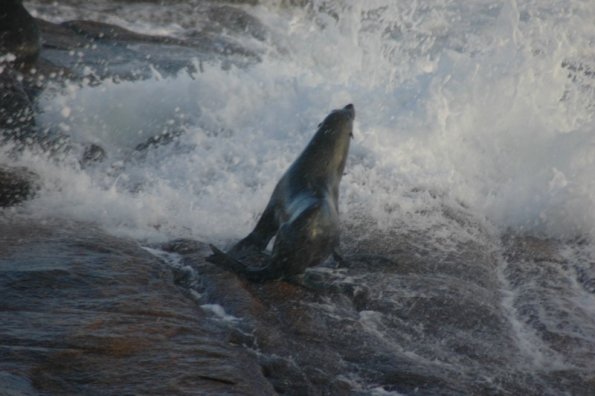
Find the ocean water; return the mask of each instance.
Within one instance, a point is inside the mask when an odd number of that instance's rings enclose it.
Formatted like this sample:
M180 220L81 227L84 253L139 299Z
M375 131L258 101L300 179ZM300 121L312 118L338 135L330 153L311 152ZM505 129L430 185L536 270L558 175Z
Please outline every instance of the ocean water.
M340 212L348 253L353 243L383 235L398 246L401 235L411 246L431 247L441 279L390 274L370 275L365 285L380 293L378 300L393 308L387 311L367 309L359 312L359 324L390 351L446 368L489 382L494 374L512 378L516 372L552 376L573 370L592 382L595 333L595 47L595 2L574 0L531 0L337 1L311 0L301 7L273 0L239 6L256 20L245 29L224 29L221 34L259 54L261 61L242 68L216 60L196 63L198 67L166 77L155 70L150 79L48 87L40 96L38 124L70 136L75 148L58 159L27 151L17 162L40 174L43 185L37 197L18 210L20 216L39 218L59 218L94 223L111 234L134 238L145 244L186 237L226 247L248 233L257 221L278 179L310 140L319 122L332 110L353 102L356 109L354 136L340 191ZM474 289L459 288L458 277L448 278L462 260L459 278L467 281L473 267L497 277L495 306L504 312L514 343L488 356L513 357L499 368L478 368L452 350L458 335L423 330L434 322L420 313L419 325L401 319L414 316L416 301L448 300L444 307L454 317L461 315L454 295L472 306ZM153 3L27 1L34 15L55 21L84 18L114 23L140 33L186 37L210 26L201 1L174 2L166 7ZM93 142L107 152L104 162L80 167L80 146ZM493 261L476 262L459 251L469 244L484 247ZM489 328L485 335L465 334L465 341L484 351L493 351ZM539 237L529 258L523 257L511 236ZM173 142L142 150L137 147L160 135L176 136ZM220 319L234 322L222 306L198 301ZM361 389L378 394L395 394L387 387L363 383Z

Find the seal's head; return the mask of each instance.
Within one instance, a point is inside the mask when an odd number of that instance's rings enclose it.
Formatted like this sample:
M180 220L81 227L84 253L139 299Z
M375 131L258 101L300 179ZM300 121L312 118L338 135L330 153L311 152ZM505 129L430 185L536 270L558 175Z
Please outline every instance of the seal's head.
M353 123L355 116L355 110L353 104L350 104L341 109L335 110L330 113L319 126L319 128L310 145L316 153L317 160L316 162L320 168L319 172L327 177L336 178L337 184L343 173L350 144L350 140L353 135Z
M339 136L349 132L349 136L353 138L353 121L355 117L355 109L353 104L349 104L341 109L334 110L327 116L323 122L318 125L319 130L330 131L334 131L334 134Z
M350 104L343 108L333 111L320 123L317 131L302 153L292 165L287 173L292 180L301 179L303 185L329 188L335 196L338 189L338 185L343 173L347 157L353 129L353 123L355 115L354 105Z
M347 104L343 109L337 110L332 111L331 114L338 113L345 113L343 114L349 117L353 120L355 117L355 109L353 104Z

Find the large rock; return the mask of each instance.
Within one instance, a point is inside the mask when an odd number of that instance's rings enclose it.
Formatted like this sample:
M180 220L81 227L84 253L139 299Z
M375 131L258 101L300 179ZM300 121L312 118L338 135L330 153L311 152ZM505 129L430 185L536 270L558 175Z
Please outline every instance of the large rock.
M530 299L510 300L508 286L503 279L516 268L518 255L534 254L530 251L536 248L552 259L555 242L544 240L536 244L519 246L506 269L490 235L477 224L462 220L459 226L474 235L473 239L456 243L450 240L446 247L422 233L367 232L356 240L346 236L345 267L337 269L323 266L309 269L298 283L281 282L251 283L204 260L209 251L203 244L179 241L163 246L166 250L178 252L201 281L193 282L190 271L178 274L180 285L194 292L200 304L222 306L227 314L241 319L236 323L236 343L256 352L264 374L278 393L290 395L356 394L361 395L395 391L401 394L443 395L496 394L556 395L566 392L577 395L588 395L595 391L595 372L585 358L595 351L588 343L590 330L583 331L584 340L567 334L573 323L592 323L587 313L577 311L575 320L564 324L565 304L556 305L557 298L545 289L527 289L534 293ZM534 315L527 318L522 310L524 304L534 308L543 301L558 310L554 316L548 316L545 323L556 323L564 330L542 332L544 340L525 338L525 330L532 334L532 328L545 322L534 322ZM550 343L562 355L564 348L576 348L568 359L568 369L553 369L534 361L533 350Z
M155 70L164 75L174 74L184 69L196 71L197 62L210 61L220 62L224 67L231 64L243 67L260 61L260 54L253 49L246 48L221 34L221 24L239 21L256 37L263 41L265 37L264 28L245 12L232 7L215 7L207 9L214 20L209 28L186 37L180 38L140 34L121 27L97 21L75 20L56 24L37 19L42 35L42 44L41 59L45 62L61 69L72 79L90 78L95 79L135 80L151 77Z
M501 387L512 391L527 387L510 380L510 372L494 371L491 384L475 381L481 370L503 366L505 359L515 354L515 348L505 316L498 304L493 304L498 295L493 283L481 285L484 280L464 281L448 275L452 265L482 261L484 270L493 264L493 258L479 246L469 246L443 263L443 268L436 268L436 257L428 255L425 261L420 261L414 250L395 253L363 251L345 256L350 268L336 270L324 267L309 270L301 284L278 282L255 284L240 279L234 274L222 270L204 260L208 249L198 248L194 252L182 243L181 247L165 246L184 255L186 263L199 273L202 281L198 290L204 304L221 304L228 314L241 318L238 342L259 351L260 363L267 378L281 395L370 393L375 387L379 391L396 391L408 394L418 392L428 395L488 394ZM448 359L476 362L472 364L450 366L442 362ZM494 344L499 345L499 353L493 353ZM478 371L477 363L485 366Z
M585 315L566 324L562 314L571 300L565 293L557 299L546 286L552 276L566 276L565 261L554 240L518 239L511 241L509 263L502 272L516 283L527 283L511 300L517 311L512 315L502 301L498 258L478 240L444 252L410 233L388 243L377 234L358 242L350 241L346 268L311 268L301 282L250 283L204 260L209 247L196 241L176 241L162 247L180 256L160 253L161 261L133 241L109 236L88 224L20 221L0 219L0 340L0 381L15 394L211 394L362 395L395 391L404 394L445 395L478 394L591 395L595 389L595 373L591 365L593 348L579 333L589 336L589 329L571 328L572 323L584 323ZM519 330L527 325L560 355L568 348L575 348L564 368L541 366L527 358L527 340ZM538 308L538 303L546 305L546 323L525 307ZM480 267L485 276L464 275L465 268ZM585 275L583 290L592 291Z
M12 222L0 220L0 329L0 382L13 394L71 394L100 395L149 394L190 394L213 395L230 394L265 395L274 393L253 354L230 342L229 332L176 286L171 269L132 241L110 237L86 224Z

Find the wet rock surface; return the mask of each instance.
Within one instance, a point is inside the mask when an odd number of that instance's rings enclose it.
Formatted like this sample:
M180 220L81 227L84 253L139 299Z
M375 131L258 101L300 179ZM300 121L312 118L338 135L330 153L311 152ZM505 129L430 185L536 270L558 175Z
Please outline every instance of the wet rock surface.
M236 318L237 343L257 352L264 374L279 394L368 394L372 391L430 395L503 394L556 395L564 392L586 395L595 390L592 370L582 357L565 369L537 365L528 360L522 344L527 341L517 328L531 322L525 313L509 309L503 288L498 254L487 244L468 243L448 252L426 245L414 235L393 235L390 252L378 245L378 241L387 241L387 235L378 234L368 240L348 242L354 249L346 255L347 268L318 267L307 271L302 279L294 283L282 282L250 283L205 261L209 251L204 245L178 242L163 247L183 255L185 264L195 270L200 282L185 282L186 286L200 293L200 304L220 304L228 314ZM531 299L539 304L549 293L544 288ZM530 246L524 245L518 252L531 255ZM540 241L543 246L555 248L551 241ZM593 348L583 344L586 354L593 354ZM508 266L516 266L518 262L513 259Z
M151 77L155 71L164 75L172 75L183 69L197 72L201 61L220 61L225 68L231 65L242 67L260 61L260 55L253 50L242 47L233 41L222 36L220 24L241 21L247 30L253 31L257 39L264 40L265 34L260 26L252 27L250 18L246 13L231 7L221 10L222 6L206 10L213 15L213 27L183 38L141 34L107 23L83 20L66 21L58 24L38 19L42 40L41 58L51 65L66 70L71 78L80 79L102 80L108 78L118 80L133 80Z
M0 221L0 322L0 380L15 394L245 394L332 395L396 391L402 394L447 395L475 394L590 395L595 389L595 373L589 362L593 347L564 336L565 332L538 327L549 322L520 310L514 316L506 309L497 275L497 257L484 246L468 245L456 257L428 247L424 254L414 236L401 235L390 254L377 251L376 239L359 241L346 255L347 267L338 269L323 266L312 269L296 282L251 283L204 260L210 248L199 241L179 240L162 245L163 251L143 249L134 241L109 236L89 224L22 220L5 216ZM553 348L583 348L565 368L540 366L524 361L525 352L515 330L514 318L541 331ZM553 241L515 238L514 255L504 272L528 266L527 257L554 261L557 257ZM456 266L476 266L487 273L483 280L457 279L448 273ZM528 287L534 302L550 299L547 292Z
M589 390L595 390L593 379L593 372L589 367L594 355L592 338L595 328L595 319L592 314L595 300L595 263L588 259L587 249L578 241L569 246L557 240L514 236L505 239L507 264L504 268L504 273L516 293L511 297L511 303L523 324L530 330L529 334L540 340L546 352L538 358L546 360L568 355L573 356L573 364L586 369L584 373L591 378Z
M15 223L2 219L0 223L0 289L2 293L0 304L0 380L15 394L197 394L274 394L252 354L229 341L221 327L175 285L172 271L134 242L110 237L85 224Z

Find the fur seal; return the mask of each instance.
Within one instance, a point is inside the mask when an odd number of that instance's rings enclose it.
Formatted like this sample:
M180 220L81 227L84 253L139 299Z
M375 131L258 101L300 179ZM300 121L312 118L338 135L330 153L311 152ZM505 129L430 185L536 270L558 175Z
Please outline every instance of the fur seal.
M338 206L339 184L344 171L353 129L355 110L354 105L350 104L341 109L332 111L318 127L317 132L303 151L278 182L264 211L252 232L225 253L211 245L213 252L207 259L254 281L261 281L288 277L302 273L308 267L318 265L333 254L335 259L340 260L337 250L340 232L339 227ZM271 255L264 255L264 251L272 237L276 237ZM256 262L261 264L257 269L253 265ZM253 266L246 265L248 261Z

